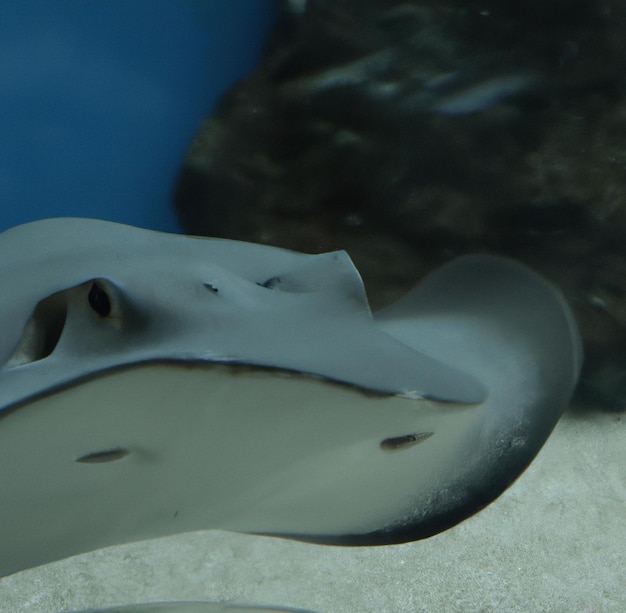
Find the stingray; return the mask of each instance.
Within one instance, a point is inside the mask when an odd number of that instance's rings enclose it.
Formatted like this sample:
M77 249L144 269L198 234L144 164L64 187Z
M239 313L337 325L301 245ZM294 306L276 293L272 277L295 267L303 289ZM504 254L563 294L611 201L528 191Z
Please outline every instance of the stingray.
M453 526L493 501L515 480L541 448L568 403L581 366L581 339L562 293L531 270L508 259L482 255L461 257L429 275L402 299L373 315L360 276L345 251L311 255L251 243L165 234L98 220L62 218L39 221L14 228L0 235L0 532L0 576L108 545L210 528L284 537L325 544L376 545L399 543L428 537Z

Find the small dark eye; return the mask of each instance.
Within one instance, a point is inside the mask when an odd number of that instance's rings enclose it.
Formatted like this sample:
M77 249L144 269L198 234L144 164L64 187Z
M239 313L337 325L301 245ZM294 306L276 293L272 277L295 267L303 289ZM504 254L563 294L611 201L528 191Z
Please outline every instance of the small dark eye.
M111 312L111 301L105 290L102 289L98 284L94 282L91 287L88 294L88 301L90 306L96 313L102 317L107 317Z

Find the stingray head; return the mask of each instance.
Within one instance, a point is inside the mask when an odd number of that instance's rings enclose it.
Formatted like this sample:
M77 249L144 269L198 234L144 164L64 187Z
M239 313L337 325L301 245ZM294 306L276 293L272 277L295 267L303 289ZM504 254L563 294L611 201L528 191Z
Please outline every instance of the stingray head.
M103 371L145 361L166 360L234 362L287 369L314 374L380 391L409 393L466 401L480 400L485 393L478 381L422 355L417 355L374 328L360 277L345 252L311 256L270 247L225 240L194 238L158 233L102 221L83 219L52 219L17 227L0 235L0 384L0 408ZM394 358L404 350L406 360L400 366Z

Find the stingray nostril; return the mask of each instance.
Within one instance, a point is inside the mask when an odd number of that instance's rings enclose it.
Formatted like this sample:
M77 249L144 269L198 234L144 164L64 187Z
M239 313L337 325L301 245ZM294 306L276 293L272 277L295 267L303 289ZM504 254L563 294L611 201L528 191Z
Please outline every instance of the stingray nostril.
M89 464L106 463L122 460L131 453L127 449L115 448L89 453L81 456L75 460L76 462Z
M88 301L90 306L96 313L102 317L107 317L111 312L111 301L107 293L97 282L93 282L88 294Z
M260 286L269 289L275 289L279 287L281 283L281 279L277 276L274 276L261 283L256 284Z
M380 444L381 449L386 450L399 450L414 446L415 445L422 442L433 435L433 432L426 432L422 433L416 433L384 439Z
M214 294L218 294L219 293L219 289L215 286L213 284L207 283L203 283L204 287Z

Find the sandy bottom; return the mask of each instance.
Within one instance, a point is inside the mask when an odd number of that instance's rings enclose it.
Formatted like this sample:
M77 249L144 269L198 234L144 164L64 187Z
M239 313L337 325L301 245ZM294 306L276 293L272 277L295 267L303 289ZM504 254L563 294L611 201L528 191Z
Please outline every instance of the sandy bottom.
M535 462L501 498L481 513L446 533L420 542L390 547L353 549L321 546L216 531L188 534L101 550L25 571L0 580L0 613L53 613L139 602L171 600L208 600L302 608L324 613L508 612L517 611L583 612L626 611L626 415L589 412L566 414Z

